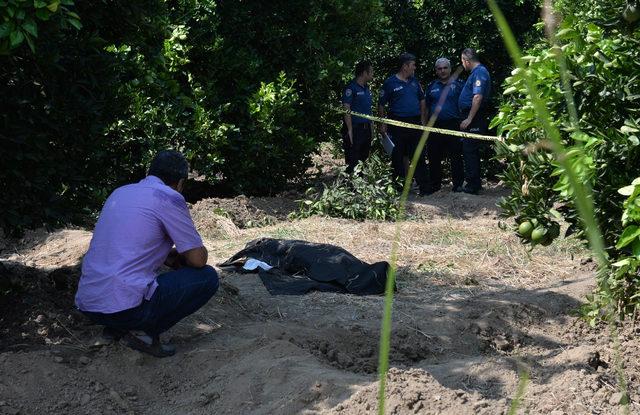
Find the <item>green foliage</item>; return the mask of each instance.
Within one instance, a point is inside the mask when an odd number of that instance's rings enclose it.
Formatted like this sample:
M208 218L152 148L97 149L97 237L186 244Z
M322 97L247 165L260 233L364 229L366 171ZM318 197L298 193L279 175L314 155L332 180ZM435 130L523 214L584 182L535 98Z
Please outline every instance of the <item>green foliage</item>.
M360 220L368 219L379 220L396 220L399 214L400 185L393 178L389 164L375 153L365 162L358 164L351 175L343 171L339 175L335 182L328 186L325 185L321 193L312 188L306 193L309 198L300 202L299 217L307 217L313 215L323 215Z
M161 0L123 1L88 0L81 2L0 0L0 46L4 44L0 61L0 142L4 151L0 171L0 227L12 233L38 226L74 221L98 208L116 186L142 178L152 155L161 148L177 148L187 155L192 168L212 182L219 182L231 193L260 194L277 192L304 175L317 142L330 138L339 118L330 110L344 79L360 55L368 33L375 28L382 10L376 0L275 1L245 1L181 0L169 3ZM33 48L20 47L27 42Z
M305 117L300 108L301 104L298 93L295 88L295 81L287 79L285 73L281 72L275 82L261 83L260 87L248 100L249 112L253 121L241 135L237 135L231 144L232 150L242 156L236 158L236 164L222 170L236 189L260 193L271 193L283 188L291 180L300 178L310 164L310 154L315 148L315 141L305 134L301 126L305 124Z
M607 254L615 262L623 253L618 241L624 230L619 218L623 215L622 202L617 191L635 178L640 155L638 134L640 130L640 85L636 80L640 69L640 30L623 19L624 1L597 2L584 0L578 5L560 3L563 19L559 25L556 37L559 46L552 46L542 40L523 58L527 63L526 73L534 80L539 96L546 104L562 134L562 144L568 150L561 161L552 157L553 143L548 140L537 113L528 97L522 71L515 69L505 82L504 101L493 123L507 140L497 148L498 156L506 161L507 167L501 179L513 190L501 203L505 215L515 217L517 226L533 218L547 228L558 226L557 220L563 219L570 223L568 231L584 236L586 230L577 213L574 190L570 184L565 169L570 168L581 182L592 188L596 219L601 227ZM630 292L616 288L622 272L631 271L614 270L613 280L602 271L599 276L600 291L596 296L609 295L622 314L628 312L627 303L632 296ZM558 65L565 62L569 90L561 77L563 68ZM567 90L574 99L565 100ZM558 61L559 50L565 58ZM597 302L596 308L606 303ZM596 311L591 317L601 315Z
M26 42L32 52L35 52L35 47L38 36L38 25L50 21L56 21L51 23L63 29L72 28L81 29L80 17L71 9L74 5L74 0L51 0L47 1L37 0L32 1L20 0L1 0L0 5L0 55L7 55L13 50L18 48Z
M589 296L589 302L583 307L582 312L589 320L592 325L605 316L600 312L606 305L613 303L621 319L628 315L636 315L640 306L640 178L635 178L631 184L618 190L621 195L628 196L623 205L622 222L623 230L618 239L615 248L619 253L610 271L602 277L607 279L608 291L601 290Z
M1 209L0 226L8 231L69 221L96 209L115 186L142 178L151 155L161 148L173 147L185 152L194 170L233 193L258 194L275 193L303 177L316 144L338 136L339 117L331 110L345 81L351 77L354 63L363 58L374 58L379 79L392 71L392 61L402 49L417 53L423 65L423 79L429 79L433 59L443 54L457 61L456 52L465 45L489 52L498 34L482 1L468 0L449 5L421 2L362 0L227 1L199 0L86 1L56 0L36 1L0 0L0 84L0 138L4 153L0 174ZM537 1L525 0L504 4L525 38L537 13ZM501 52L485 56L497 80L507 55Z

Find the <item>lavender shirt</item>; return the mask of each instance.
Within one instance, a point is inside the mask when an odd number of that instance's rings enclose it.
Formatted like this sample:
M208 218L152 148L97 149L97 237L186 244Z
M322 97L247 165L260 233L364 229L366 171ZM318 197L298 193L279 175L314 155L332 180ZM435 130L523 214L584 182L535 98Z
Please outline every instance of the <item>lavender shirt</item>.
M82 262L82 273L75 299L77 307L84 311L107 313L112 313L136 307L152 296L157 286L156 278L157 270L164 262L173 245L180 253L203 246L202 240L195 228L183 196L163 183L160 179L154 176L148 176L138 183L124 186L115 190L106 201L95 228L89 249Z

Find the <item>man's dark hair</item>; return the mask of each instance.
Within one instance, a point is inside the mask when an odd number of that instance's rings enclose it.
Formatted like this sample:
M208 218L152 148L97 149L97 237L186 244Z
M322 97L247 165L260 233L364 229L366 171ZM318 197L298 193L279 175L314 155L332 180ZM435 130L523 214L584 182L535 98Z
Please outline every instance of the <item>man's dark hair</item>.
M368 60L364 60L357 63L355 67L355 77L356 77L360 76L363 72L367 72L372 67L372 63Z
M470 48L466 48L462 51L461 55L467 60L473 62L479 62L479 58L478 54L475 49Z
M398 59L398 70L401 70L404 64L412 61L416 62L416 56L410 53L405 52L400 55Z
M168 186L176 185L181 179L186 179L188 175L189 166L184 156L180 152L173 150L163 150L156 155L152 161L149 168L148 175L152 175L158 177Z

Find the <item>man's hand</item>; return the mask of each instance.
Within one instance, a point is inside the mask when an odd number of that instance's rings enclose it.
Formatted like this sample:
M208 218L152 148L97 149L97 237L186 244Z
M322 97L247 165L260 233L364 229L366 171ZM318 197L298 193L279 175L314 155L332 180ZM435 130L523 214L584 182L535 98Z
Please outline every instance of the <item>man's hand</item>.
M208 253L205 247L200 247L189 250L181 254L177 252L176 248L172 248L165 261L164 264L174 269L178 269L184 266L187 266L195 268L200 268L206 265L208 257Z
M467 130L473 119L467 118L461 122L460 127L461 130Z
M380 133L385 134L387 133L387 124L381 123L379 123L378 126Z
M164 264L169 267L173 269L178 269L182 266L180 254L177 252L176 248L172 248L165 261Z

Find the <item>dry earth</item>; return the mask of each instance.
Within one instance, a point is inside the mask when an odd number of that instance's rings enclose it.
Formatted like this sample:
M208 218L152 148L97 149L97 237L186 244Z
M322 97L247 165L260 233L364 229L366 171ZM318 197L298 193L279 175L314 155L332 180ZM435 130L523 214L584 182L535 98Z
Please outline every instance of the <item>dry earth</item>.
M320 293L303 296L270 296L257 276L222 273L222 290L202 309L166 334L180 349L175 357L159 360L101 340L100 330L72 308L72 298L78 276L78 265L92 235L86 230L68 229L51 232L32 232L20 240L0 241L0 290L10 293L0 297L0 414L368 414L377 411L377 350L383 298ZM413 219L401 225L398 289L395 299L391 367L388 377L387 414L506 414L515 395L521 371L531 373L519 414L621 414L619 388L615 368L614 340L606 327L591 329L570 314L593 287L593 265L576 242L567 239L529 253L510 232L499 229L496 202L505 191L497 186L476 197L442 190L431 197L413 200L410 207ZM395 224L322 218L288 221L285 214L296 206L290 199L231 199L204 200L192 207L195 221L206 238L211 264L220 263L258 236L301 239L340 245L366 261L386 260L391 250ZM638 413L638 339L633 326L620 329L620 354L631 400L629 413Z

